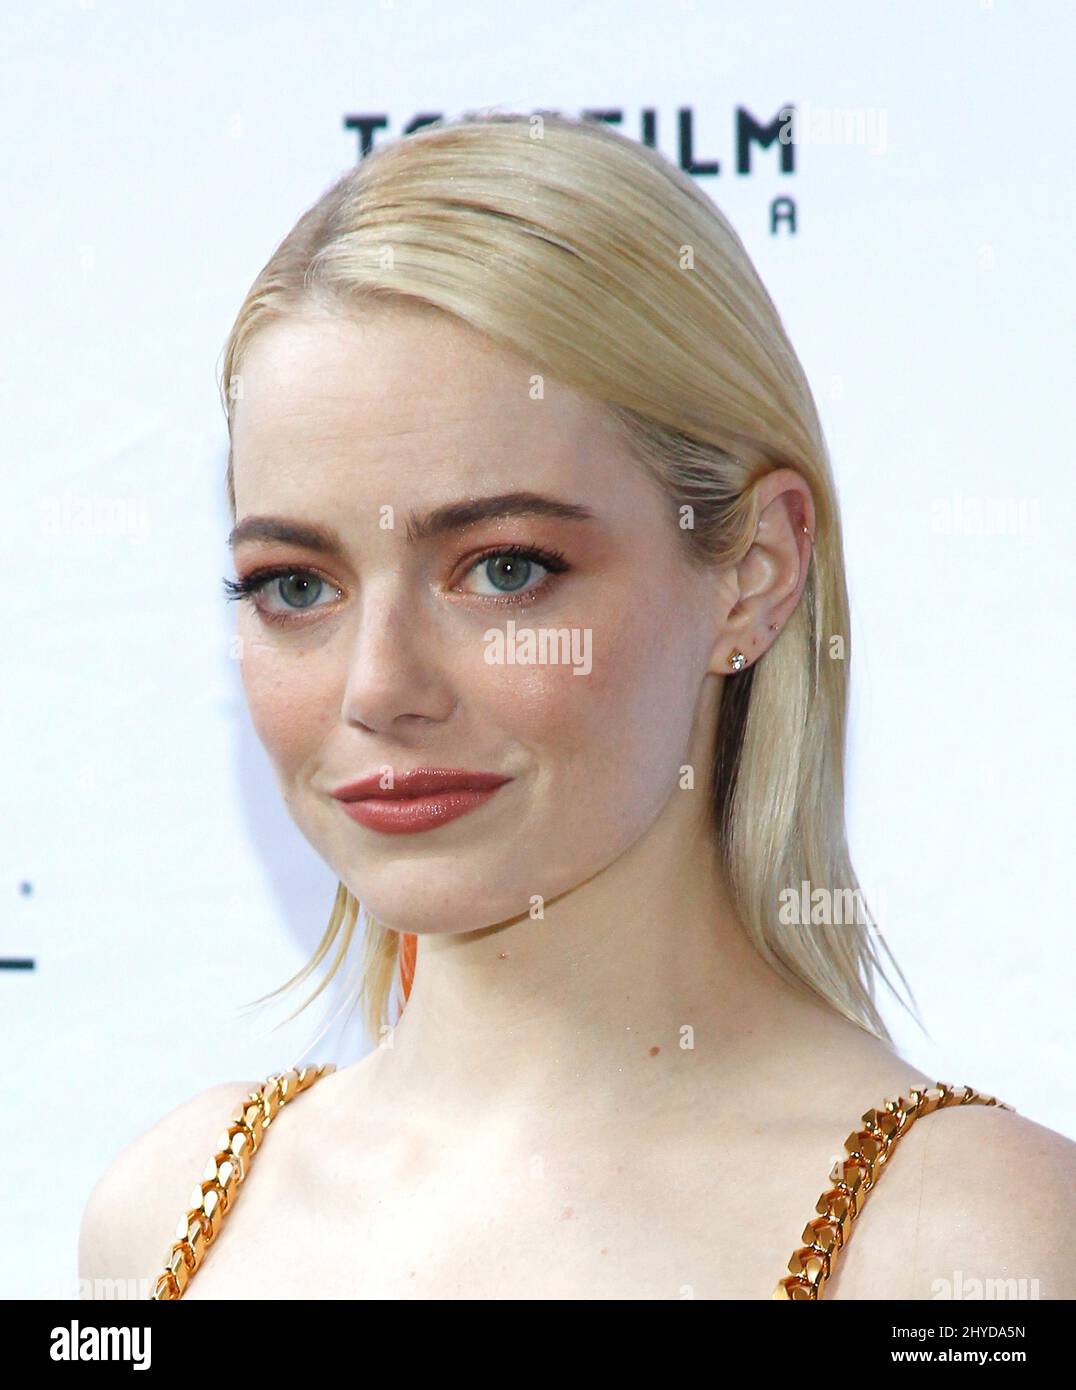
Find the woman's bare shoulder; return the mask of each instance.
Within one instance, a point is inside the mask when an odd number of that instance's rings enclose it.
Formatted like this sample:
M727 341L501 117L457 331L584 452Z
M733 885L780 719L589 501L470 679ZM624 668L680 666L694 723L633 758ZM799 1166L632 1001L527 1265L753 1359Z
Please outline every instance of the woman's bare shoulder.
M82 1298L149 1297L191 1193L238 1103L260 1082L232 1082L211 1087L179 1105L124 1148L97 1181L84 1208L79 1237L79 1278Z
M1018 1112L970 1105L939 1114L921 1137L922 1207L919 1253L911 1272L913 1299L942 1297L1072 1299L1076 1296L1071 1252L1076 1241L1076 1215L1071 1196L1076 1187L1076 1142Z
M943 1108L917 1121L900 1142L867 1200L826 1294L842 1298L951 1299L1070 1299L1076 1296L1070 1252L1076 1240L1076 1219L1070 1194L1076 1186L1076 1142L1012 1110L990 1105L970 1104Z

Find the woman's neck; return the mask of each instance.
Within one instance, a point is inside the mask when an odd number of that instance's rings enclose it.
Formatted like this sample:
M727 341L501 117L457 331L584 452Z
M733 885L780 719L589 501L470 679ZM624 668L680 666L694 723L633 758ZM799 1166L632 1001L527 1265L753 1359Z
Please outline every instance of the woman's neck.
M387 1083L430 1123L466 1130L475 1125L508 1125L554 1111L567 1123L601 1124L625 1116L636 1122L707 1096L718 1101L781 1062L773 1041L803 1028L854 1027L780 978L756 953L739 924L708 836L661 818L631 850L583 884L543 906L543 915L468 933L421 936L411 995L379 1058Z

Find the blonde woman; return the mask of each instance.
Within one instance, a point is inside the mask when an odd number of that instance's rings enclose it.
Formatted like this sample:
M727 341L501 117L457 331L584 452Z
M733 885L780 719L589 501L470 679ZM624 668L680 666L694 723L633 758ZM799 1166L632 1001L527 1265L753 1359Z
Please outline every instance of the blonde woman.
M122 1154L93 1191L82 1231L82 1276L144 1278L154 1298L636 1299L933 1298L945 1279L1036 1278L1040 1297L1071 1297L1073 1144L976 1091L941 1088L896 1055L877 1008L878 942L848 856L842 799L849 625L835 487L810 390L777 313L734 231L692 181L656 153L599 125L497 114L431 127L378 150L328 191L280 244L245 299L226 346L222 384L231 441L228 481L244 691L291 817L341 880L337 902L314 966L360 949L362 1010L377 1046L359 1062L216 1086L175 1110ZM803 885L861 910L825 926L794 910ZM394 1019L391 990L400 976L406 1003Z

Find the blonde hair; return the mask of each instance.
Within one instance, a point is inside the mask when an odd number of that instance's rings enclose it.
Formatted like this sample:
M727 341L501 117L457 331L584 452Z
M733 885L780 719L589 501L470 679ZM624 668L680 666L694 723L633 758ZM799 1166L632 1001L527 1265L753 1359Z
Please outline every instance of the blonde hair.
M810 388L778 314L735 230L692 180L660 154L598 123L497 112L429 126L377 149L326 190L278 246L248 292L224 348L221 389L229 427L244 354L259 328L314 306L341 312L368 302L418 301L462 320L556 379L605 402L630 448L670 498L670 526L682 506L693 508L693 528L681 531L690 556L701 564L733 565L750 547L757 525L756 483L774 468L793 467L810 485L816 517L813 557L802 598L785 628L762 659L725 683L714 748L714 826L731 892L744 929L761 956L786 980L806 989L873 1035L892 1043L874 1002L874 971L888 980L871 938L876 929L850 863L844 819L844 750L848 686L849 622L840 523L828 454ZM368 918L355 995L372 1036L387 1022L400 935ZM862 904L864 920L830 930L791 929L778 918L781 895L805 882ZM335 959L309 1004L337 971L355 930L361 906L341 883L328 928L311 962L269 999L305 979L340 936ZM233 463L229 453L228 497L235 516ZM844 659L831 659L828 643L842 638Z

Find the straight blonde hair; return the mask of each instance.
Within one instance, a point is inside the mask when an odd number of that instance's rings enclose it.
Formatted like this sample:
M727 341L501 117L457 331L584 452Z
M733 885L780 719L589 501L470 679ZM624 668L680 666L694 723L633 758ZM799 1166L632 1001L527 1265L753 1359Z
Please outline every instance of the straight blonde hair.
M734 228L691 179L662 155L600 124L563 117L492 112L428 126L375 150L325 192L280 243L248 292L224 347L220 384L230 435L245 351L260 328L315 306L342 313L376 302L419 302L456 317L559 381L601 400L622 427L625 443L670 499L670 526L690 507L693 525L680 531L692 561L709 565L734 565L749 549L757 527L757 483L776 468L795 468L810 486L816 517L813 557L802 598L784 630L758 662L726 681L714 741L713 829L739 918L755 949L786 981L807 990L872 1035L893 1043L874 1002L875 972L889 983L872 938L878 932L849 860L844 814L844 760L850 640L840 521L828 453L810 388L774 306ZM388 1022L393 980L402 960L400 935L367 917L354 997L374 1038ZM342 882L328 927L313 958L296 976L257 1004L301 983L340 940L328 973L297 1013L322 991L343 960L363 910ZM822 930L781 922L781 904L804 883L861 906L856 922ZM227 491L235 519L233 460L229 451Z

